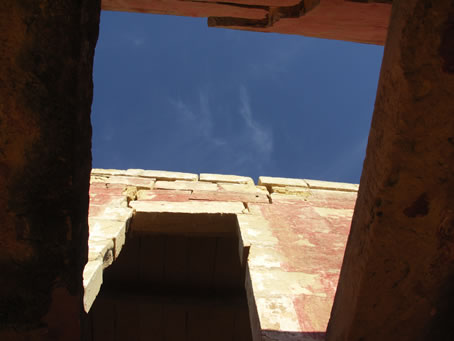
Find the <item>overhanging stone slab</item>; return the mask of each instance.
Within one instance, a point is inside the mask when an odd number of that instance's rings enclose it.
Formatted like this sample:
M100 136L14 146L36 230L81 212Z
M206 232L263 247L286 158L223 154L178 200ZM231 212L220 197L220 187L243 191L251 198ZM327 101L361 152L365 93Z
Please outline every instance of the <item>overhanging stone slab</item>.
M196 181L198 180L198 174L176 172L168 171L152 170L134 169L123 170L109 169L98 169L94 168L96 169L92 169L92 175L132 176L149 178L153 178L157 180L166 180L173 181L177 180Z
M304 179L304 180L308 185L311 189L318 189L333 190L340 191L353 192L357 192L360 185L356 184L346 183L315 180Z
M200 181L204 181L222 183L227 183L246 184L254 184L254 181L249 177L233 175L215 174L205 173L201 173L200 176Z
M242 202L208 202L200 201L178 202L152 201L134 201L129 204L137 212L134 218L143 213L177 213L200 214L239 214L244 213L245 207Z
M287 178L273 177L268 177L262 176L260 177L259 178L259 183L257 184L262 185L267 187L274 186L281 186L304 187L308 188L308 184L302 179Z
M215 183L204 182L192 181L157 181L153 189L172 190L198 190L211 191L215 191L219 189L218 185Z
M236 232L236 214L203 213L197 214L184 213L154 212L142 212L137 213L132 220L131 229L131 233L136 234L157 234L164 235L195 236L209 236L216 237L233 236Z

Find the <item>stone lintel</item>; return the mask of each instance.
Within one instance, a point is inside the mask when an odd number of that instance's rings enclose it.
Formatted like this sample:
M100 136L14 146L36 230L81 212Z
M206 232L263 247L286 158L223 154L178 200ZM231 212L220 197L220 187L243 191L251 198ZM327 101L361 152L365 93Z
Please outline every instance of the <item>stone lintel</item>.
M107 169L98 169L94 168L92 171L92 175L105 175L128 176L133 176L146 178L150 178L158 180L162 180L173 181L177 180L196 181L198 180L198 174L176 172L168 171L154 170L132 169L125 170Z

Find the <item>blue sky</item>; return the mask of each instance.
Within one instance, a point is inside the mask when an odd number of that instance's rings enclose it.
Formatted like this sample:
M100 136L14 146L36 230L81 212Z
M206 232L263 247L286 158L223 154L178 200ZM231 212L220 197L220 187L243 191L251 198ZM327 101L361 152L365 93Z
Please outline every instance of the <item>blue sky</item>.
M384 47L294 36L207 28L206 19L142 14L107 12L103 11L101 18L100 36L96 50L94 72L94 99L92 111L93 137L93 168L132 168L155 169L199 173L204 172L252 176L255 180L259 175L317 179L359 183L372 113L383 51Z

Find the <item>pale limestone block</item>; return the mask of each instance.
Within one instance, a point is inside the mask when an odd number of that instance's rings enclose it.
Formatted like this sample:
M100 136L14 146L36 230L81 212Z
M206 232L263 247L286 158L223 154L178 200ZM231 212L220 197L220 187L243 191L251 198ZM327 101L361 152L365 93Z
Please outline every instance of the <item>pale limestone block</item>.
M336 191L357 192L359 188L359 186L360 185L356 184L337 182L324 181L316 180L304 179L304 181L308 184L310 188L315 189L336 190Z
M127 221L132 217L133 213L133 209L128 207L115 207L108 206L104 207L101 215L97 215L96 218L90 218L89 216L89 220L92 219L101 219L119 221L125 222ZM90 210L93 206L95 209L97 205L90 205Z
M111 175L126 175L126 170L110 169L105 169L93 168L91 172L91 176L98 175L110 176Z
M100 260L96 260L92 261L89 261L85 266L83 273L84 299L83 298L85 312L88 313L99 291L103 281L103 262Z
M101 237L97 236L89 236L91 237L88 242L88 247L89 251L88 258L89 261L99 260L103 261L103 268L105 268L112 264L113 260L114 250L115 245L112 239L105 239Z
M109 175L98 175L92 172L91 175L90 180L90 184L95 183L107 183L110 177Z
M309 188L305 187L301 187L287 186L283 187L279 186L272 186L272 193L276 193L290 195L295 195L307 198L311 195L311 191Z
M302 179L288 178L272 177L268 177L263 176L259 177L259 185L268 186L266 187L273 186L281 186L304 187L308 187L308 184Z
M154 178L158 180L163 180L172 181L177 180L194 181L198 181L198 175L196 174L166 171L154 170L130 169L127 169L126 175L132 175L142 177Z
M296 200L304 201L308 201L310 197L310 196L301 195L289 194L273 193L269 196L271 197L271 202L283 202L287 201L289 202L293 202Z
M154 178L160 180L176 180L197 181L198 179L198 174L176 172L155 170L131 169L126 170L108 169L100 169L94 168L91 173L93 177L93 175L100 176L104 175L113 176L133 176L149 178Z
M244 184L224 183L219 183L219 187L224 191L234 192L239 193L251 193L268 194L268 190L263 186L256 186L252 184Z
M228 214L241 214L245 208L242 202L219 202L221 201L213 202L196 201L178 202L148 201L134 201L129 204L136 210L136 214L149 212L168 213L183 213L202 214L206 213L211 214L219 213Z
M219 186L215 183L204 182L192 181L157 181L154 188L156 189L177 190L194 190L213 191L217 191Z
M156 180L155 178L149 178L134 176L119 175L105 176L91 175L91 183L101 182L103 183L118 184L122 184L127 185L136 186L140 188L145 188L149 189L153 188L154 184Z
M254 181L249 177L231 175L215 174L204 173L200 174L200 181L227 183L248 184L254 184Z
M118 221L98 219L89 219L89 239L111 239L114 243L114 260L118 257L123 246L125 242L125 238L127 227L128 221Z

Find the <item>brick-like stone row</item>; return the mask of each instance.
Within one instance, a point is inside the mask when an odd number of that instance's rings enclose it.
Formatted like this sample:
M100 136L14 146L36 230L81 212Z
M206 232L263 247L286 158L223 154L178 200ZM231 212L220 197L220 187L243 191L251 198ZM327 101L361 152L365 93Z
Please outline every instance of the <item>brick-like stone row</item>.
M235 234L239 237L238 251L241 263L246 270L246 287L254 340L280 340L282 336L293 337L286 332L291 330L295 337L303 333L324 330L328 321L356 195L357 185L312 180L265 177L260 177L258 186L248 177L212 174L190 175L186 173L159 172L138 170L95 170L92 175L90 218L89 261L84 271L85 308L88 312L101 287L103 269L113 263L121 251L130 225L130 233L194 236L231 236ZM272 203L267 200L270 195Z
M159 180L164 180L173 181L177 180L194 181L198 180L198 174L176 172L166 171L153 170L133 169L124 170L108 169L92 169L92 175L122 176L131 176L149 178L153 178Z
M151 188L154 184L154 179L149 179L116 175L108 175L102 176L96 175L92 175L91 180L90 196L89 219L88 262L85 267L83 272L84 298L84 308L87 313L89 311L102 285L103 269L109 266L118 257L125 242L127 232L134 210L127 205L130 198L130 191L127 190L132 187L137 191L136 186L143 188Z

